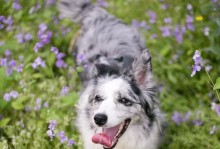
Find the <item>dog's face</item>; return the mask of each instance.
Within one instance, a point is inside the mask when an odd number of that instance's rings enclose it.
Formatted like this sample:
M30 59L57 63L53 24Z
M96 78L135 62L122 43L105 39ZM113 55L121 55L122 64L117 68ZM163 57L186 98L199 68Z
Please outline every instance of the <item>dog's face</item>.
M103 133L95 134L92 139L93 142L101 144L107 148L112 148L117 144L118 140L123 134L126 130L132 120L145 115L149 122L154 118L152 111L154 103L156 89L155 91L154 84L152 80L151 64L151 60L150 53L145 51L133 64L131 69L126 72L120 72L120 70L107 65L97 65L96 68L93 83L93 92L90 96L90 103L92 107L92 123L97 127L103 127Z

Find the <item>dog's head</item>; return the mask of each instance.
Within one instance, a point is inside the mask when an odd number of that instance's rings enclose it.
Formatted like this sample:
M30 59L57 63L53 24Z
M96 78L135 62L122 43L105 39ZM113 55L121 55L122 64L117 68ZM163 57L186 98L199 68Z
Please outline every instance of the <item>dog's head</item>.
M136 120L141 117L146 119L149 124L154 120L154 114L153 110L156 103L156 98L155 98L157 91L154 83L152 79L151 61L151 57L149 51L144 51L133 63L130 69L125 72L121 72L117 67L113 67L109 65L102 65L104 64L97 65L94 71L93 82L93 92L90 96L90 103L92 107L93 111L92 121L95 126L103 128L103 133L95 134L92 139L92 142L101 144L107 148L111 148L115 146L118 140L123 134L128 127L129 130L129 124L135 123Z

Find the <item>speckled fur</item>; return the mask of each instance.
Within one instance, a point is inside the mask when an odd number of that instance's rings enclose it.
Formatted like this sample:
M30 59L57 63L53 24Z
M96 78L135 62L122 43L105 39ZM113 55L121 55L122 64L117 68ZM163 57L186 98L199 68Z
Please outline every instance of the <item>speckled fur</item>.
M78 127L83 139L85 149L102 149L102 146L92 143L91 138L96 132L100 132L102 128L97 126L94 122L93 118L96 113L105 113L108 117L108 121L105 127L112 127L117 125L122 122L127 118L131 118L131 122L126 131L119 140L114 149L156 149L161 139L163 119L163 114L160 112L159 105L157 98L157 88L152 76L151 65L151 56L148 50L145 50L145 44L143 39L139 34L137 30L119 20L101 8L94 5L88 0L61 0L58 5L61 15L72 20L81 25L81 33L77 40L76 47L77 47L76 58L82 56L77 62L78 64L86 66L86 70L81 75L82 82L84 83L84 89L81 94L78 104L77 127ZM119 95L130 99L132 103L132 106L126 106L118 102ZM94 98L95 94L101 94L105 99L99 103L95 103Z

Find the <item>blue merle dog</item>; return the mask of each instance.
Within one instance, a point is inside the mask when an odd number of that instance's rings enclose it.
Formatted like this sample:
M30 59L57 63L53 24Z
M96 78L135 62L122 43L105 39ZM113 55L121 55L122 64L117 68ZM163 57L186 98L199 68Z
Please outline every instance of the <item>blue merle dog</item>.
M163 122L163 115L160 111L157 96L157 88L153 78L151 62L151 56L149 51L145 49L145 42L136 29L126 24L113 16L101 8L91 3L90 0L60 0L58 7L62 16L70 19L81 26L81 30L76 42L77 54L83 57L77 62L87 67L84 72L81 73L81 77L84 87L78 103L77 126L82 136L85 149L102 149L103 147L107 149L156 149L161 139L161 129Z

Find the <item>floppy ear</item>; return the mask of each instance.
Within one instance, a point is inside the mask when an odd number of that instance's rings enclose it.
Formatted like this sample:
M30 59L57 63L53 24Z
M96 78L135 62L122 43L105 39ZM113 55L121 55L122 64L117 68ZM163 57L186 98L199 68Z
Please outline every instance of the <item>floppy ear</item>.
M146 51L143 51L141 55L135 60L132 66L132 73L136 82L138 86L142 88L145 87L146 84L150 81L151 81L152 77L152 72L151 59L151 55L149 51L148 50L144 50Z

